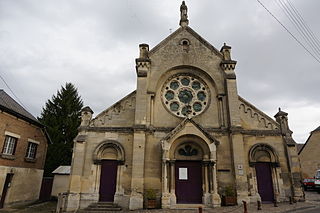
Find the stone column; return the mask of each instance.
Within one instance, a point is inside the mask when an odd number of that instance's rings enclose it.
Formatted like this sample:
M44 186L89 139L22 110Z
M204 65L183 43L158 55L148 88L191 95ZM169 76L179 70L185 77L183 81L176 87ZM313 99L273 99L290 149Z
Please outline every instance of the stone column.
M208 174L209 176L208 168L209 170L208 165L208 164L206 161L204 164L204 176L205 180L204 178L205 184L205 193L206 195L209 191L209 187Z
M210 191L212 203L212 206L215 207L221 206L221 201L220 197L218 193L218 187L217 180L216 169L216 165L214 161L212 161L209 165L209 171L211 183L210 186Z
M168 183L168 159L163 159L162 164L162 196L161 198L162 208L169 208L170 206L170 197Z
M122 198L124 194L124 191L122 187L122 177L123 165L120 164L120 161L117 169L117 177L116 190L114 198L114 203L119 204L122 200L124 198Z
M171 205L175 205L176 203L175 185L175 162L176 161L172 160L170 162L170 171L171 169L170 174L170 203Z
M202 165L203 171L203 178L204 182L203 180L204 189L203 200L203 204L206 204L204 205L209 206L211 204L210 197L210 193L209 193L210 191L209 186L210 188L209 173L210 173L209 168L209 162L205 161L204 160Z

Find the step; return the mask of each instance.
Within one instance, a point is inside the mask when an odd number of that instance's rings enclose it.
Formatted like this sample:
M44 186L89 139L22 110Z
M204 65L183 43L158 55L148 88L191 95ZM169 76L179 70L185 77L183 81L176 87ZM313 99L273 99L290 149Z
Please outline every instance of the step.
M77 213L105 213L111 211L121 211L119 210L110 210L104 211L106 210L102 211L101 210L99 211L84 210L78 210Z
M123 209L119 208L109 208L105 209L86 209L78 210L77 213L92 213L90 212L95 213L102 213L112 211L120 211Z
M121 208L119 207L114 207L110 208L88 208L84 210L89 211L95 211L93 212L100 211L121 211Z
M95 204L91 204L87 207L119 207L117 205L113 204L107 204L93 203Z
M176 205L171 208L174 209L198 209L200 206L203 210L205 207L205 205L201 204L176 204Z

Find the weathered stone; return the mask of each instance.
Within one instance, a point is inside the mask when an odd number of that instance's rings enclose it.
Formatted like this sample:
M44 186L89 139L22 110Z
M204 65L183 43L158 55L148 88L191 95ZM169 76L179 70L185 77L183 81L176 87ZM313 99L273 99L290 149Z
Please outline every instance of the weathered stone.
M75 143L72 170L70 182L70 192L82 194L95 194L102 193L103 181L100 180L103 160L116 160L118 164L114 201L124 209L142 209L150 190L154 192L159 207L161 199L161 208L176 208L181 200L179 180L188 180L189 162L198 162L200 185L196 187L201 193L198 201L206 207L213 207L221 205L221 197L229 187L236 194L239 204L243 201L254 202L266 198L259 195L257 168L261 165L267 165L265 170L271 172L270 179L272 183L273 199L282 201L293 195L298 198L300 188L293 183L299 177L291 173L299 173L297 158L288 144L291 134L286 123L287 119L276 121L239 96L235 71L236 63L231 56L231 47L224 45L220 51L207 42L188 26L186 5L182 5L181 14L181 27L152 49L145 44L139 45L140 53L136 61L137 81L136 90L92 119L87 126L80 128L79 135L86 135L84 143ZM80 208L85 205L80 204L89 201L79 197ZM101 143L111 143L115 146L101 146ZM185 163L186 167L179 167L180 162ZM120 156L125 156L122 161Z

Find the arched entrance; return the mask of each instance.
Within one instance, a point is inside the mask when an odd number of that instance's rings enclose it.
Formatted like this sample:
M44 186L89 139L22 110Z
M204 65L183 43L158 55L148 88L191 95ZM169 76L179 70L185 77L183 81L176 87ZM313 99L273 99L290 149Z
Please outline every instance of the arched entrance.
M196 135L186 134L173 138L166 138L167 140L162 141L163 156L162 173L163 182L162 191L162 208L179 208L176 204L202 204L208 207L216 206L220 205L220 199L217 190L216 170L215 166L216 160L216 144L219 142L212 141L207 138Z
M254 167L256 175L256 180L257 190L260 196L262 202L272 202L276 199L275 196L275 187L273 173L276 174L276 171L273 171L275 167L279 167L279 161L278 156L275 151L270 145L266 144L257 144L251 148L249 153L250 161L250 166Z
M120 167L124 162L124 150L122 146L118 142L109 140L101 143L97 146L94 152L93 157L94 163L100 165L100 171L99 194L99 201L104 202L113 202L117 189L119 185L120 173Z

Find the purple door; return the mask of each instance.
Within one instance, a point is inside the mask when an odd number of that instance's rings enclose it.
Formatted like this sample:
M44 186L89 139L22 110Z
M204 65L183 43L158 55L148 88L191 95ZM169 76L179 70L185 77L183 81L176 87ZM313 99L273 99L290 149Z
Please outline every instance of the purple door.
M274 200L273 185L272 181L271 168L269 163L257 163L255 166L256 171L257 183L258 187L258 191L260 195L262 201L267 202L273 202Z
M202 171L201 162L197 161L177 161L176 163L175 170L175 174L176 184L175 189L176 191L177 203L202 203Z
M100 198L99 196L99 201L109 202L113 202L114 200L114 195L116 190L116 186L117 170L118 163L117 161L109 160L103 160L101 164L101 168L100 187L99 192Z

